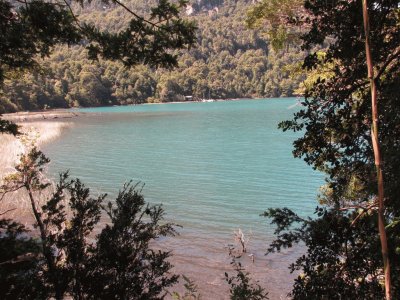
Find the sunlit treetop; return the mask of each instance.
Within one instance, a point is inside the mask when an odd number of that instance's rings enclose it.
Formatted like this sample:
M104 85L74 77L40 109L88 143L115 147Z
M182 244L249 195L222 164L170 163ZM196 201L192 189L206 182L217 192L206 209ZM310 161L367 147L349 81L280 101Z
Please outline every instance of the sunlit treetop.
M304 0L262 0L250 8L246 17L246 25L251 28L259 28L263 30L267 33L269 42L270 42L275 50L278 50L289 44L299 43L300 34L305 25L305 18L310 16L304 11Z

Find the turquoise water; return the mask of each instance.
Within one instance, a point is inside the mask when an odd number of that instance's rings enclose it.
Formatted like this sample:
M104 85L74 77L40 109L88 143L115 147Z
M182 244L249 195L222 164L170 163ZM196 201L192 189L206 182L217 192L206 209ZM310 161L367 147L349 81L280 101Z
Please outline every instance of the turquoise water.
M183 226L180 237L166 241L162 246L174 250L177 269L198 279L200 287L206 290L205 294L210 299L223 299L222 294L217 294L223 285L221 275L225 269L229 269L226 245L233 242L233 230L240 228L250 237L249 248L259 259L250 267L259 279L264 280L267 287L276 289L275 281L265 280L264 273L269 272L285 277L287 264L282 268L278 264L290 261L291 251L270 261L264 255L266 245L272 238L273 227L269 226L268 220L259 216L266 208L287 206L304 216L313 214L319 186L323 183L323 176L292 155L292 143L299 133L283 132L276 128L280 121L290 119L294 112L299 109L294 98L289 99L249 100L203 103L189 103L80 109L88 114L75 120L73 127L64 132L61 139L45 147L44 152L52 159L51 174L68 169L73 177L79 177L97 193L108 193L111 200L125 181L145 182L143 192L147 201L164 204L167 214L167 218ZM270 295L282 294L282 289L287 289L288 285L284 284ZM214 287L215 292L207 294Z

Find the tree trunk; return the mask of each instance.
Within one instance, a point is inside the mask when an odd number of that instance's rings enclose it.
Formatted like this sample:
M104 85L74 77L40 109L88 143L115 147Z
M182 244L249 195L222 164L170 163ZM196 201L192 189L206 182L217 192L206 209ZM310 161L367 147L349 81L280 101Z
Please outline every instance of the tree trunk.
M376 79L374 76L374 68L371 54L369 34L370 33L369 22L368 5L367 0L363 0L363 14L365 37L366 58L368 70L368 77L370 82L372 109L372 122L371 135L375 162L377 175L378 193L378 224L384 268L385 284L385 294L386 300L391 300L391 289L390 266L388 251L386 231L385 229L384 210L384 183L381 162L380 146L378 136L378 113L377 96Z
M63 295L62 290L60 287L56 272L56 268L53 257L52 252L48 244L47 234L40 212L38 211L31 187L31 183L27 182L24 187L27 189L33 213L40 232L42 243L43 254L46 260L50 275L51 280L54 286L55 292L55 299L59 300L63 300Z

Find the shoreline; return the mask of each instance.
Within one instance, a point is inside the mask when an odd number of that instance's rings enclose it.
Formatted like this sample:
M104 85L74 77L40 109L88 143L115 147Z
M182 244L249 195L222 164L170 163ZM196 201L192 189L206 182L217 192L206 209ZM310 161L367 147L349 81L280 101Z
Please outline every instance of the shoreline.
M73 112L71 107L66 109L60 109L48 110L29 112L31 111L22 111L13 113L9 113L1 115L1 118L5 120L11 121L17 123L21 123L17 125L22 125L28 122L39 121L45 122L47 121L60 120L65 121L65 119L70 119L85 115L85 113L81 112Z
M49 143L62 136L63 131L73 126L73 122L67 119L73 118L69 113L61 112L56 112L46 113L46 118L41 117L42 113L25 113L15 113L13 116L7 115L4 119L16 122L20 127L21 135L16 137L10 134L0 134L0 182L2 183L5 177L16 172L15 167L18 163L20 159L20 155L26 153L33 143L40 149L44 144ZM10 211L4 215L4 217L13 219L29 226L32 220L32 214L27 195L21 190L16 192L7 194L0 203L0 212Z
M0 116L4 119L15 122L28 122L38 120L48 120L65 119L69 119L81 116L88 114L87 112L73 111L79 109L89 109L103 107L113 107L145 105L156 105L173 104L196 103L221 102L246 101L270 100L289 99L296 99L303 98L300 96L293 96L291 97L283 97L261 98L236 98L214 99L203 99L199 101L181 101L159 102L149 102L133 104L122 104L118 105L98 106L78 107L62 108L54 108L45 110L31 111L22 111L11 113L5 113Z
M252 101L267 100L265 101L272 100L286 99L291 98L295 99L302 98L299 96L293 96L291 97L286 97L264 98L236 98L214 99L208 99L185 101L181 101L159 102L148 102L135 104L113 105L114 106L127 106L146 105L170 104L202 103L217 102L223 102L244 101ZM83 107L86 108L96 108L94 107ZM106 106L96 106L99 107L108 107Z
M218 235L209 234L201 235L195 231L186 231L180 230L180 236L176 239L166 239L156 243L175 253L171 260L174 266L174 272L186 275L195 280L204 299L228 299L228 287L225 282L224 272L233 273L230 264L230 259L225 246L232 242L231 231L223 239ZM288 261L284 256L288 254L265 258L263 249L264 241L254 238L249 246L250 253L255 253L256 263L251 262L248 256L244 257L244 264L254 276L253 278L262 282L264 287L270 290L271 299L286 299L285 294L291 287L283 284L281 279L291 275L286 274L286 266L280 267ZM74 119L67 118L43 119L40 112L19 114L24 116L29 115L40 115L18 123L28 128L37 125L42 125L37 129L41 134L40 146L51 142L63 136L64 130L68 130L69 126L74 126ZM12 212L6 216L19 220L34 232L31 224L33 219L30 210L29 202L24 200L21 205L21 213ZM172 289L183 293L185 291L181 282ZM84 118L100 114L95 113L84 113ZM24 198L18 194L11 203L15 205L15 199ZM4 211L1 206L0 211Z

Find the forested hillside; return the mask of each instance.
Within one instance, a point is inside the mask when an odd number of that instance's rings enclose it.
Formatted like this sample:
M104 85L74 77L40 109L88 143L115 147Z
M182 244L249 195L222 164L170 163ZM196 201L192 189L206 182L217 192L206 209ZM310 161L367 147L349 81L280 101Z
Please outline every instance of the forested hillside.
M146 103L144 102L156 102L183 101L187 95L195 99L210 98L221 99L247 97L269 97L292 96L299 83L303 78L290 76L287 66L305 56L297 47L274 52L261 32L247 29L244 24L244 19L251 2L246 0L205 0L192 2L187 8L186 14L189 19L194 19L198 25L198 45L190 50L176 53L179 57L179 67L173 71L162 69L154 70L149 67L141 66L129 69L118 62L100 60L95 62L88 59L85 45L75 46L58 46L50 57L44 59L40 68L24 74L8 74L0 95L0 113L22 110L31 110L60 107L93 106ZM83 9L78 6L72 7L80 19L113 32L117 32L129 21L129 16L122 8L93 1L90 6ZM130 0L123 3L142 15L148 14L152 1L148 1L143 7L142 1Z

